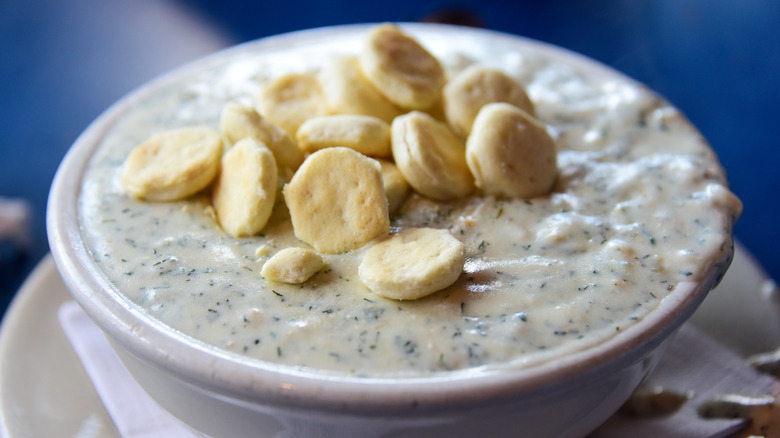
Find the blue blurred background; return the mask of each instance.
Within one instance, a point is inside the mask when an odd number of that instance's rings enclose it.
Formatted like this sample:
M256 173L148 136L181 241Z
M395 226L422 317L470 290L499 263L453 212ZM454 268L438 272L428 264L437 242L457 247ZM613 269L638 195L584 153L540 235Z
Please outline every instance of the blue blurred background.
M780 93L780 2L769 0L692 0L492 1L488 0L360 2L333 0L325 2L243 2L235 0L0 0L0 199L22 199L30 204L30 220L25 239L0 239L0 314L29 272L48 251L45 233L45 205L47 192L58 163L81 131L116 99L164 71L233 44L282 32L347 23L393 21L441 21L475 25L545 41L588 55L650 86L683 110L715 148L729 174L732 186L746 206L736 230L737 237L773 277L780 280L780 261L773 248L780 240L779 215L780 157L777 122Z

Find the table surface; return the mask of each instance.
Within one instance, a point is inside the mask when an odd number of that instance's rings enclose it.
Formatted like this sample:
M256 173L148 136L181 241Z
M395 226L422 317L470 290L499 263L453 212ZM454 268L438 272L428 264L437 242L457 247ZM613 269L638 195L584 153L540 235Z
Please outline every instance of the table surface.
M336 0L306 3L295 1L247 4L237 0L120 0L109 2L97 0L5 0L0 6L0 197L26 199L32 207L29 244L20 252L0 251L0 313L4 310L26 274L48 251L45 230L45 199L57 165L78 134L109 105L128 92L166 70L229 45L279 33L320 26L364 22L399 21L444 21L475 25L545 41L588 55L648 85L681 109L713 145L729 175L733 190L743 201L746 209L736 228L736 236L756 257L772 278L780 279L780 258L773 256L774 243L780 241L780 228L775 226L780 207L780 172L775 170L780 159L776 109L780 94L780 4L771 0L710 0L626 2L620 0L568 1L460 1L455 9L445 2L406 1L359 3Z

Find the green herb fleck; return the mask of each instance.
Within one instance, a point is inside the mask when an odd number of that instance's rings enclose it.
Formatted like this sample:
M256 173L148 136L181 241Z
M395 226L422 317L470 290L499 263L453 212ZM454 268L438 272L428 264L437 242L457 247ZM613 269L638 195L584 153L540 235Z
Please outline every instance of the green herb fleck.
M440 367L446 370L451 370L451 367L447 365L444 361L444 353L440 353L439 360L438 362Z

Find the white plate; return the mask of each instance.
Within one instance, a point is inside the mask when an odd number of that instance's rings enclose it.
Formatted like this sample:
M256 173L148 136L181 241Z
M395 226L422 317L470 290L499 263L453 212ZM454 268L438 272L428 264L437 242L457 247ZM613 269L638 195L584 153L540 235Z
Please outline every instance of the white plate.
M57 308L70 297L57 272L51 257L46 257L33 272L17 294L0 328L0 435L9 438L32 438L56 436L82 437L120 437L58 323ZM738 244L732 266L719 286L713 290L692 319L693 323L742 356L780 347L780 297L774 282L769 279L747 250Z
M99 437L114 438L119 436L80 362L59 324L57 310L63 302L70 299L70 295L62 282L51 257L47 255L31 274L18 292L7 312L0 329L0 433L4 437L13 438L69 437L88 438Z

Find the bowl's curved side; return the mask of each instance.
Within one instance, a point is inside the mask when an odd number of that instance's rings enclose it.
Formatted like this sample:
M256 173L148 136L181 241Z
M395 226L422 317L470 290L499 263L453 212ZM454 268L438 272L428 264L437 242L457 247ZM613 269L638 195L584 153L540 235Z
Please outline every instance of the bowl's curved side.
M242 358L181 335L151 317L126 299L101 273L84 242L78 219L78 193L89 158L118 118L144 97L186 73L243 52L304 43L335 33L364 33L368 24L298 32L243 45L204 59L163 77L138 90L110 108L81 135L66 156L55 177L50 194L47 215L47 225L52 253L65 283L75 298L90 316L112 339L129 367L149 391L174 411L179 405L175 398L168 399L161 382L170 379L172 385L201 394L208 403L224 401L249 411L264 411L276 419L282 412L322 419L324 424L347 417L371 419L373 427L389 418L406 418L424 422L426 418L449 418L453 412L473 412L476 416L491 411L517 415L516 411L527 410L529 419L545 417L532 405L551 407L541 401L566 400L572 388L582 388L576 399L604 395L608 386L614 395L603 410L615 410L648 372L662 350L658 348L693 312L726 269L730 260L711 264L703 277L706 283L682 283L648 316L602 343L555 360L520 369L510 367L484 372L461 372L421 379L361 379L320 375ZM630 80L604 66L562 49L514 36L481 30L438 25L406 25L413 32L465 33L533 45L599 74ZM602 411L591 418L607 419ZM560 417L561 409L551 409ZM596 398L589 407L599 405Z
M271 403L254 403L209 391L134 355L118 344L112 345L120 358L132 375L158 403L187 424L208 435L230 438L246 438L263 436L286 436L314 438L375 438L391 436L395 438L426 438L442 436L453 438L470 438L476 436L488 436L498 438L534 438L542 436L573 438L585 436L609 418L624 402L659 361L671 337L667 339L640 359L612 373L603 374L599 379L590 379L585 376L567 387L533 396L519 396L501 403L474 404L460 409L441 409L435 412L394 411L366 414L334 404L332 412L314 408L291 408Z

